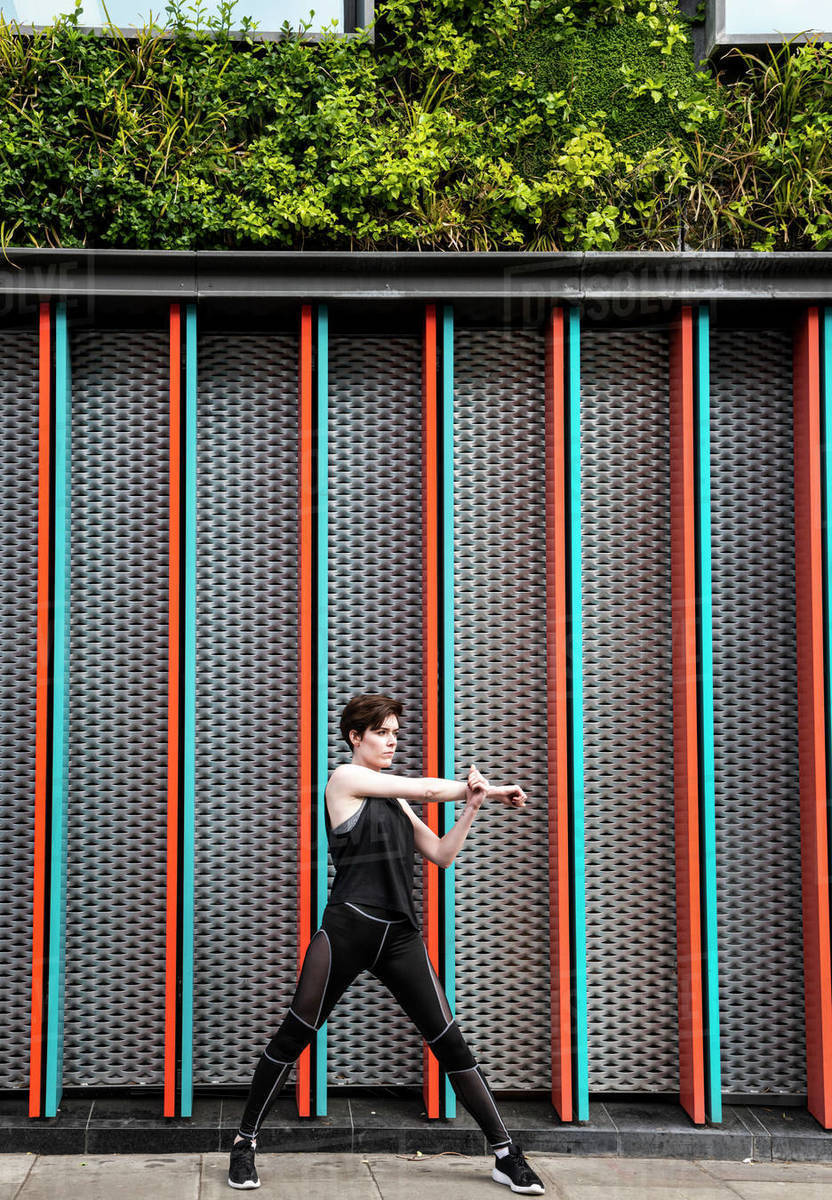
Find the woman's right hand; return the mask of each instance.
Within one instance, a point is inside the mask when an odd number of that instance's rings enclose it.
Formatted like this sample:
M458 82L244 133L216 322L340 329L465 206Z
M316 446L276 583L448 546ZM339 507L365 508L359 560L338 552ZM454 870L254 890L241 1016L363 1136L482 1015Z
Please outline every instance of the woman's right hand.
M497 787L490 789L489 796L493 799L498 799L502 804L511 806L516 808L525 807L527 800L527 796L523 789L518 785L510 785L502 787Z

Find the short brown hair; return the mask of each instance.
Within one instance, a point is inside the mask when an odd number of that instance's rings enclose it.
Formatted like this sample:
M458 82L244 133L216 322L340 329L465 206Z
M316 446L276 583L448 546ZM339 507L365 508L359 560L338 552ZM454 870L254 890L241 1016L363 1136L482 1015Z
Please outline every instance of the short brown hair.
M394 714L400 719L403 706L401 702L383 694L361 694L350 699L342 713L340 721L340 731L351 752L355 749L349 739L350 730L355 730L362 738L367 728L381 725L388 715Z

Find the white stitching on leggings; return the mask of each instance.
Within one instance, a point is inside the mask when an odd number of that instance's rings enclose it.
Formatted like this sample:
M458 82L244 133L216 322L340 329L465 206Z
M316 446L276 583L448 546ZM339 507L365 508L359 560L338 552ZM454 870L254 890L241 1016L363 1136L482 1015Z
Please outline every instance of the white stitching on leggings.
M503 1129L506 1136L511 1142L511 1137L502 1120L484 1077L478 1065L476 1068L479 1076L482 1081L486 1096L488 1097L491 1103L498 1121Z
M433 984L436 996L439 1003L440 1013L444 1017L445 1011L442 1001L443 998L440 992L428 953L426 945L422 939L422 944L428 966L428 971Z
M472 1071L477 1071L478 1075L482 1082L486 1095L489 1099L499 1122L510 1142L512 1137L508 1132L502 1120L478 1064L476 1063L474 1067L450 1071L445 1072L449 1075L460 1073L466 1073Z
M300 1021L309 1028L316 1031L316 1026L308 1022L303 1018L290 1006L289 1011Z
M390 921L386 921L386 920L365 912L349 901L343 903L358 912L362 915L369 919L383 923L388 925L392 923L400 923L407 920L407 918L401 918Z
M385 930L380 943L379 949L373 961L368 970L372 970L380 955L388 932L389 932L390 922L387 922Z
M345 904L369 919L387 924L383 919L375 917L371 914L366 913L355 905L350 902L344 902Z
M279 1073L271 1090L259 1113L255 1122L255 1137L258 1130L260 1120L263 1113L267 1107L275 1091L282 1083L292 1064L285 1064L285 1070Z
M269 1056L267 1052L263 1051L264 1055L270 1061L279 1065L289 1065L283 1060L276 1060Z
M437 1040L443 1036L454 1022L454 1018L452 1018L447 1024L440 1034L436 1035L433 1039L428 1040L427 1044L431 1045Z
M315 1020L315 1027L317 1027L330 976L332 964L332 949L330 940L325 930L322 928L318 931L323 933L327 941L329 953L329 962L326 979L321 995L318 1009Z

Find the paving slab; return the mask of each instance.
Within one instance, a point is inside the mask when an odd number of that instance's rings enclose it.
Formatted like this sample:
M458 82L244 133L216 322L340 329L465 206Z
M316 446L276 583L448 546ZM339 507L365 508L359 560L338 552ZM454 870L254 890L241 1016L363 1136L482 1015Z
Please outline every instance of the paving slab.
M832 1197L832 1164L828 1163L777 1162L771 1161L745 1163L713 1161L708 1161L701 1164L702 1168L709 1174L717 1178L728 1181L811 1182L819 1182L826 1183Z
M722 1183L697 1164L677 1159L660 1159L556 1157L542 1154L533 1157L538 1172L557 1185L563 1180L575 1185L612 1186L623 1189L630 1188L645 1190L649 1187L686 1187L695 1186L707 1188L720 1187ZM629 1200L638 1200L638 1196L632 1195Z
M493 1156L463 1156L446 1152L420 1158L410 1155L365 1156L378 1190L383 1200L427 1200L482 1200L489 1195L497 1196L502 1193L491 1177ZM546 1187L550 1200L556 1200L559 1194L554 1188ZM527 1155L529 1162L536 1167L536 1155ZM501 1191L506 1196L512 1195L507 1187Z
M832 1164L796 1163L738 1163L707 1160L700 1163L672 1160L548 1155L531 1152L527 1156L546 1184L547 1200L827 1200L832 1194ZM486 1195L505 1196L491 1180L492 1155L389 1153L318 1152L257 1154L262 1186L258 1194L265 1200L318 1200L319 1196L336 1195L342 1200L432 1200L481 1200ZM227 1184L228 1154L212 1152L199 1154L34 1155L0 1155L0 1200L166 1200L223 1200L231 1194Z
M256 1195L266 1200L316 1200L324 1196L337 1196L339 1200L380 1200L366 1158L356 1154L326 1152L295 1154L257 1154L256 1160L261 1186ZM227 1183L228 1154L205 1154L203 1158L200 1200L227 1200L233 1194Z
M2 1154L0 1158L0 1200L13 1200L35 1161L35 1156L31 1154Z
M16 1200L104 1200L199 1200L200 1160L199 1155L183 1155L167 1154L161 1155L39 1155Z
M685 1186L680 1188L672 1187L652 1187L647 1191L640 1194L643 1200L737 1200L737 1194L727 1185L708 1188ZM562 1200L633 1200L637 1193L630 1187L576 1185L568 1183L559 1183L559 1194Z
M820 1182L780 1182L750 1181L746 1182L730 1181L735 1194L746 1200L829 1200L829 1184Z

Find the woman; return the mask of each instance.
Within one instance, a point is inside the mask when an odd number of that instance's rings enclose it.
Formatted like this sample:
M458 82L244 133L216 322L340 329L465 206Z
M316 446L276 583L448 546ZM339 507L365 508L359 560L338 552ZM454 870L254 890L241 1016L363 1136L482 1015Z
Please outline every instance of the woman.
M320 927L309 942L289 1011L258 1062L231 1155L228 1184L239 1189L260 1187L254 1161L257 1132L295 1062L353 980L365 969L386 985L419 1030L447 1074L458 1098L478 1123L496 1155L492 1178L517 1192L542 1195L544 1187L503 1125L493 1095L451 1012L445 993L427 955L412 899L414 847L428 860L446 869L459 852L482 802L488 797L514 807L525 807L527 797L520 786L491 787L474 765L466 782L383 774L395 754L402 703L382 694L355 696L343 710L339 731L352 752L352 762L335 768L325 790L327 836L336 872ZM415 813L408 802L450 802L465 799L465 808L451 830L439 838Z

